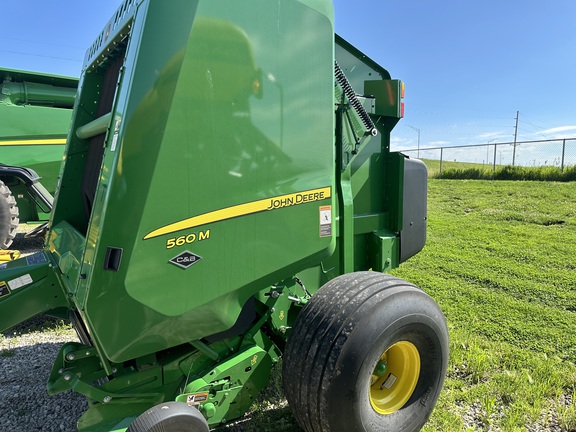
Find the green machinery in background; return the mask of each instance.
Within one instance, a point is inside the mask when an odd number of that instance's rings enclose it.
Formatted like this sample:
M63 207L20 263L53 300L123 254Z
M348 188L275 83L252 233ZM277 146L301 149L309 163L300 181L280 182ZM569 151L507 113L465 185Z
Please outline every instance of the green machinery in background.
M0 272L0 329L6 329L39 313L70 317L81 342L64 344L49 375L48 392L52 395L71 389L88 397L88 408L77 424L80 431L203 431L244 415L269 380L271 369L281 358L285 393L297 421L305 431L351 431L418 430L429 417L441 390L448 359L448 337L444 315L433 300L413 284L384 274L423 248L426 234L426 170L423 163L389 151L391 131L402 116L403 85L380 66L334 34L332 2L325 0L247 0L195 1L125 0L86 53L45 248L42 252L6 264Z
M19 222L32 222L48 220L66 141L77 87L78 79L18 70L0 68L0 248L5 249L12 243Z

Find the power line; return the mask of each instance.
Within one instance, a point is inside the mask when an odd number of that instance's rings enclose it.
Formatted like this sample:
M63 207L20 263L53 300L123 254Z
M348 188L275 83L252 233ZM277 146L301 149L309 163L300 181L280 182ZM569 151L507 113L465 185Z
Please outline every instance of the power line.
M521 128L520 126L518 129L529 134L537 135L541 136L546 139L550 138L545 135L538 131L533 131Z
M69 48L76 49L84 51L86 49L85 48L73 46L41 41L43 42L17 38L5 36L0 36L0 39L4 39L9 40L35 44L43 46L51 45L50 46Z
M524 122L542 130L546 130L547 128L528 122L530 121L523 120ZM527 118L523 113L522 116L523 118L527 119Z
M15 51L7 50L0 49L0 52L22 55L37 57L54 59L59 60L72 61L80 63L81 61L82 60L67 58L54 56L50 56L37 54L33 54Z

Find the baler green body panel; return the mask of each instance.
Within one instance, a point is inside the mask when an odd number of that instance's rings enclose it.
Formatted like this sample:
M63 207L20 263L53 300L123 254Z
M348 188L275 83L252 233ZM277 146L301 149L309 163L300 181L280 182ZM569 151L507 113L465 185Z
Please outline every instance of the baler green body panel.
M135 6L126 51L116 55L125 57L112 109L112 126L104 141L103 159L88 224L79 198L77 172L70 168L89 150L77 151L93 144L72 136L65 157L63 176L52 223L54 236L65 220L87 239L84 255L76 257L81 268L72 275L77 279L73 292L77 306L106 356L115 361L127 360L228 329L233 325L246 301L258 291L328 257L334 249L334 236L321 232L320 210L331 208L333 201L333 146L332 17L304 2L254 2L257 7L246 9L243 4L232 0L217 3L204 1L192 8L189 2L144 1ZM95 105L91 86L110 70L89 65L82 78L79 106ZM187 268L169 262L186 251L198 257L196 263ZM87 122L79 113L73 120L74 131ZM110 252L118 259L117 267L110 267ZM76 221L70 219L70 206L76 208ZM133 58L133 48L138 47L139 57Z

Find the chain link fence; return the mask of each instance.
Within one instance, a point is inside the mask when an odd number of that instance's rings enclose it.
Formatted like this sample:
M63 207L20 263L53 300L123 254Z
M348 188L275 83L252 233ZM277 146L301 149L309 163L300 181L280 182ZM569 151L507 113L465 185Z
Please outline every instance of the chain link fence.
M482 144L472 145L414 149L401 150L401 152L413 158L439 162L438 174L442 174L442 169L453 168L490 168L494 170L505 165L531 167L551 166L559 168L562 172L568 167L576 165L576 138L567 138L551 140Z

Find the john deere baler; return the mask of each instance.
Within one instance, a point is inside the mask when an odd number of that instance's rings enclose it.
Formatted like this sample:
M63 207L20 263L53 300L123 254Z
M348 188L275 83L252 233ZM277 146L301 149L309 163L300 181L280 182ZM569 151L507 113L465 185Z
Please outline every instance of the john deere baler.
M245 0L195 1L125 0L86 53L45 251L8 264L0 272L0 329L6 329L39 313L69 315L81 342L63 345L47 384L51 394L71 389L86 396L90 405L77 424L81 431L137 431L180 430L203 431L243 415L268 381L272 366L282 358L285 393L298 423L307 431L351 431L418 430L427 420L442 387L448 352L446 323L436 303L412 284L383 274L424 247L426 227L426 169L421 162L390 152L390 132L402 116L403 85L380 66L334 34L332 2L324 0Z

